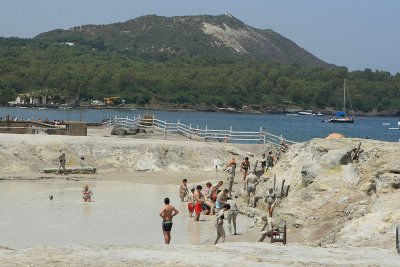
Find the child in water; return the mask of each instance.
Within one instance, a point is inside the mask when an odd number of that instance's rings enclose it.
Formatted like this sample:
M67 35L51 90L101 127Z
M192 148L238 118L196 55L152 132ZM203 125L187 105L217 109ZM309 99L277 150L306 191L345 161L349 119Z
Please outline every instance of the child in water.
M91 202L91 197L93 194L93 193L90 189L89 191L89 187L86 183L84 186L84 190L82 192L83 200L86 202Z

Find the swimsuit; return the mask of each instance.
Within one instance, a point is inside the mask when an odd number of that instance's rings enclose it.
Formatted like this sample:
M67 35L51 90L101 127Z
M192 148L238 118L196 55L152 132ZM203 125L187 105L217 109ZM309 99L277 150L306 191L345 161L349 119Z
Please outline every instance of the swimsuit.
M163 231L171 231L173 223L172 221L163 221L162 223L162 227Z
M200 203L196 203L194 207L195 212L197 213L201 213L202 211L202 204Z

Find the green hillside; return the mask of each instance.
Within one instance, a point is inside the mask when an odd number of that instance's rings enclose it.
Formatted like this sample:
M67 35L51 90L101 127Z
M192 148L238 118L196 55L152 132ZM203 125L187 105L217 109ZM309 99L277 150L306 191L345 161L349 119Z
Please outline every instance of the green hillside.
M387 72L371 70L348 72L347 68L328 65L296 45L291 41L270 30L255 29L228 15L220 16L167 17L147 16L125 22L108 25L87 25L69 30L56 30L41 34L32 39L0 38L0 100L2 104L14 99L18 93L35 92L52 92L52 96L59 102L72 101L87 101L117 95L125 99L127 103L139 106L178 108L215 109L219 107L231 107L240 108L244 106L263 111L287 108L322 109L328 108L341 109L343 79L347 78L347 83L355 109L364 112L398 112L400 108L400 74L393 75Z

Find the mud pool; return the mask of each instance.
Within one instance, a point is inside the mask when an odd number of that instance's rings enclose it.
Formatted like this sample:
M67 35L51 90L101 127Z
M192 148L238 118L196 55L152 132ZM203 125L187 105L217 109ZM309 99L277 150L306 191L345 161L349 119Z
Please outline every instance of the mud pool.
M0 245L18 249L43 245L57 245L76 244L91 245L162 244L163 240L159 212L163 205L163 197L169 197L173 205L182 212L174 220L171 244L207 244L212 243L216 235L213 216L202 216L200 222L196 223L188 216L187 203L181 203L177 196L178 186L164 186L114 181L107 181L87 182L94 193L91 203L82 202L81 191L85 182L67 181L1 181L0 186L0 222L1 232ZM248 217L238 216L238 233L246 233L249 223ZM228 236L227 222L225 222L225 228ZM53 200L48 199L50 194L54 196Z

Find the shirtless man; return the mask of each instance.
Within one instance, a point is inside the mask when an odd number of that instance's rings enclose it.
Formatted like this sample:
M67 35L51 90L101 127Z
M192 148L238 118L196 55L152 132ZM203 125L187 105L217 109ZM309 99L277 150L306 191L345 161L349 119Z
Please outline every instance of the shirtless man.
M199 221L200 215L202 211L202 205L205 201L204 196L201 191L202 190L202 186L201 185L197 185L195 193L193 195L195 203L194 210L195 212L194 221Z
M170 233L173 225L172 218L178 214L179 214L179 212L174 206L170 205L170 201L169 198L165 198L164 201L165 206L162 209L159 215L163 219L162 226L163 233L165 244L169 244L171 239L171 237Z
M258 177L253 173L252 173L246 177L245 183L245 187L247 192L248 198L247 204L249 205L250 203L250 198L251 200L251 205L254 209L256 203L256 199L255 195L256 191L256 187L259 182Z
M183 201L187 200L188 191L187 184L187 179L183 179L182 184L180 186L179 193L181 200L181 202L185 202Z

